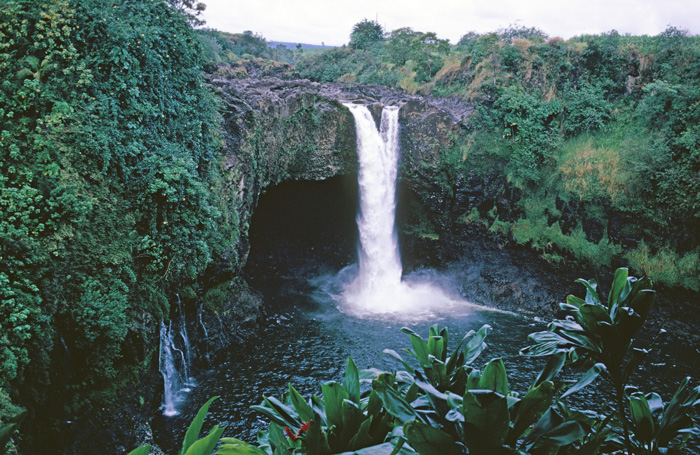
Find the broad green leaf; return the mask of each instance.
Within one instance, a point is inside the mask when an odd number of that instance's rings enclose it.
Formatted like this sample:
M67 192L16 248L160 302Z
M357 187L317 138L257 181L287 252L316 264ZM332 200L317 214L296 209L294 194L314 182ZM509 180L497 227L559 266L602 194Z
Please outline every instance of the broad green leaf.
M429 337L434 337L439 336L439 328L438 324L435 324L429 327Z
M145 445L140 447L139 447L131 451L128 455L149 455L150 445ZM3 445L2 438L0 438L0 448L1 448L5 447ZM1 434L1 429L0 432Z
M646 399L643 394L636 392L631 395L629 399L629 405L630 413L632 418L634 435L641 441L650 442L654 435L654 423L650 407Z
M602 322L613 323L608 312L605 308L599 305L583 304L579 310L584 326L589 330L594 330L597 323Z
M274 397L270 396L264 398L264 402L277 413L286 425L297 427L301 426L301 421L299 420L299 416L296 410L282 402L278 399Z
M568 311L575 311L579 309L583 304L587 304L585 300L573 295L568 295L566 299L566 303L559 305L561 310Z
M700 392L700 386L690 390L686 391L690 378L685 378L679 386L673 397L666 406L659 424L658 441L660 447L665 447L678 433L687 431L693 428L697 428L692 418L693 414L693 408L699 404Z
M326 412L325 405L322 399L312 394L311 400L312 404L312 408L314 412L314 414L319 416L322 420L324 424L328 425Z
M601 363L598 363L594 365L582 375L578 382L568 389L561 397L562 398L577 392L581 390L592 383L605 369L605 365Z
M638 292L632 300L630 300L629 306L642 318L643 322L647 320L656 300L656 292L651 289L643 289Z
M662 415L664 408L664 404L662 399L660 395L654 392L651 393L647 394L646 393L645 397L649 406L651 413L654 418L659 417Z
M558 352L551 356L543 369L539 374L533 385L535 387L542 383L546 381L551 381L561 370L565 363L566 359L566 354L563 352Z
M322 384L322 388L323 398L325 405L326 414L329 426L334 426L341 429L342 423L342 404L344 399L349 399L349 396L347 392L341 385L333 381Z
M425 369L429 369L430 367L429 355L428 346L426 342L422 338L411 335L411 343L413 347L415 355L421 367Z
M466 384L466 390L478 389L479 383L481 376L481 371L476 369L472 369L468 376Z
M399 420L402 424L406 422L417 418L415 411L411 405L407 402L404 399L398 392L388 385L381 378L372 382L372 387L381 400L387 412L394 417Z
M483 351L487 346L484 340L489 335L492 330L491 326L485 323L468 342L465 348L465 364L471 364Z
M420 339L422 339L420 335L418 333L411 329L407 327L403 327L399 330L402 332L411 335L409 336L414 336Z
M275 409L266 406L258 405L254 405L249 408L253 410L261 413L269 418L274 422L282 426L290 425L290 422L285 421L276 411Z
M561 319L553 321L549 324L549 327L566 330L576 332L580 332L584 330L583 326L577 322L569 319Z
M528 356L533 357L539 357L548 356L562 352L564 349L560 346L560 342L556 341L548 341L525 347L520 350L520 355Z
M322 423L320 417L316 415L307 432L305 439L305 443L308 449L308 453L320 455L331 455L331 450L327 438L326 432L322 431Z
M414 420L404 424L404 433L410 445L422 455L457 455L461 454L461 450L450 435L439 429Z
M352 359L348 358L344 383L344 387L348 393L350 400L359 405L360 403L360 398L361 394L360 389L359 373L356 365Z
M446 352L444 340L442 337L436 336L431 336L428 340L428 352L437 359L444 362Z
M184 453L184 455L210 455L216 446L225 428L219 428L219 426L215 425L207 436L201 439L194 441Z
M291 384L288 384L290 398L293 405L301 420L304 421L309 421L313 420L313 411L311 407L308 403L298 392Z
M523 397L518 406L516 415L506 441L509 445L513 446L526 430L538 420L550 406L554 395L554 387L552 382L546 381L533 388Z
M541 447L545 446L562 447L570 444L583 438L586 434L586 432L579 422L573 421L566 421L547 432L539 438L534 447Z
M270 423L269 427L268 436L269 442L274 451L276 455L278 452L287 453L286 449L290 448L289 447L289 443L285 434L283 430L283 426L278 425L274 423Z
M359 408L359 405L348 399L342 401L343 402L341 406L342 420L342 428L336 430L336 434L340 435L340 443L343 447L349 442L358 431L362 423L364 417L362 412Z
M390 442L386 442L384 443L364 448L354 451L340 453L336 455L415 455L416 452L401 448L398 444L395 446Z
M216 455L268 455L265 451L259 448L240 440L233 438L221 438L221 447L216 451Z
M608 295L608 309L612 310L616 306L620 300L620 296L625 287L628 285L628 278L629 274L627 268L618 268L615 273L611 289Z
M574 281L581 284L585 286L587 291L585 298L586 303L593 304L601 304L600 300L597 293L597 282L594 280L590 280L578 279Z
M479 383L479 389L490 390L505 396L509 391L506 371L502 359L498 358L490 361L483 370Z
M560 333L562 337L566 339L569 343L575 347L579 347L594 353L600 353L601 349L599 345L590 337L582 333L563 331L563 329Z
M348 446L351 450L358 449L356 448L366 447L372 444L373 440L369 432L372 422L372 417L369 417L362 422L359 428L349 441Z
M502 446L509 429L509 415L506 397L490 390L471 390L466 392L463 403L463 414L465 418L464 426L465 442L471 453L484 454L492 452L497 448Z
M219 396L214 396L207 401L199 410L189 427L187 431L183 442L183 446L180 453L182 455L186 454L188 450L196 440L197 440L210 405Z
M446 370L447 374L452 374L455 368L455 367L459 365L458 360L462 356L462 363L464 360L463 354L460 353L460 350L464 342L469 338L475 335L476 331L470 330L463 338L459 343L453 353L447 361L446 366Z

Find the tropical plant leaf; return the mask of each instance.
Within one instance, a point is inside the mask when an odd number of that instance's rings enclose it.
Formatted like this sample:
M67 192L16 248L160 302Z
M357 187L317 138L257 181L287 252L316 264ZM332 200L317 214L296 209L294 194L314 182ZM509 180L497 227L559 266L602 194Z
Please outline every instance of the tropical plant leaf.
M483 370L479 383L479 389L490 390L505 396L507 395L509 391L506 371L502 359L498 358L490 361Z
M518 405L517 412L511 428L506 439L507 444L513 446L526 430L538 420L551 405L554 394L554 387L553 383L549 381L545 381L528 391Z
M264 397L264 401L267 405L267 407L273 409L280 417L284 423L284 425L287 425L295 427L299 427L302 423L299 418L298 414L294 408L282 402L275 397L269 396L271 397Z
M562 399L567 396L577 392L581 390L589 385L606 369L604 364L600 363L597 363L594 365L582 375L580 379L561 396Z
M128 455L149 455L150 445L144 445L142 446L137 448L128 453ZM4 448L1 436L0 439L0 448ZM0 432L1 434L1 429Z
M492 453L503 445L509 428L509 416L507 400L504 395L488 390L470 390L465 393L462 412L465 418L464 425L465 442L471 453Z
M535 387L542 383L546 381L550 381L560 372L566 361L566 353L561 351L552 355L548 360L545 366L541 371L535 381L532 387Z
M608 295L608 309L612 312L613 308L618 304L618 301L622 301L624 299L620 299L622 293L625 288L629 285L628 280L628 276L629 276L627 268L618 268L615 272L611 290Z
M373 390L381 400L387 412L398 420L403 424L411 420L415 420L417 417L416 413L412 406L395 390L391 387L381 377L372 383Z
M563 447L581 439L586 435L586 431L578 421L566 421L552 429L541 436L539 438L533 447Z
M350 397L347 392L339 383L333 381L322 384L322 391L326 414L329 426L334 426L338 428L342 427L343 420L342 413L342 402Z
M210 455L216 446L224 430L217 425L215 425L209 433L208 435L203 438L194 441L184 453L184 455Z
M288 384L289 391L289 395L291 402L299 416L302 421L309 421L313 420L313 411L311 407L308 403L298 392L291 384Z
M188 450L198 438L209 407L212 402L218 398L218 396L214 396L207 401L199 410L197 414L188 428L183 442L183 446L180 452L181 455L186 454Z
M467 343L465 350L465 358L464 363L468 365L474 362L479 355L488 347L484 341L491 332L492 328L489 324L484 324Z
M636 392L631 395L629 399L629 407L633 425L632 427L635 437L639 440L645 442L649 442L653 439L654 433L654 422L649 404L643 394L639 392Z
M585 286L587 291L585 298L585 302L591 304L596 304L601 305L600 299L597 292L597 284L596 280L590 280L578 279L574 281L581 284Z
M450 435L439 429L415 420L404 423L404 433L410 445L421 455L433 455L437 454L446 455L457 455L461 454L461 450Z
M235 438L221 438L220 440L222 444L216 452L216 455L268 455L265 451L257 447Z
M344 383L344 387L348 394L351 400L355 403L359 405L360 403L360 398L361 394L360 389L360 382L358 369L356 365L352 359L348 358Z

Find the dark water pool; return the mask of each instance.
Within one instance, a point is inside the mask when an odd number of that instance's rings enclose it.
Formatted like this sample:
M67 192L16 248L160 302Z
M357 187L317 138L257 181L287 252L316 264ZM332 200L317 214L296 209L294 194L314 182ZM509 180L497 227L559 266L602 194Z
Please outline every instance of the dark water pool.
M480 366L495 357L501 357L506 365L511 389L524 392L542 367L544 361L519 356L518 351L527 344L527 334L545 328L546 323L538 318L465 305L445 315L415 322L408 313L401 318L378 320L351 317L339 312L333 301L324 297L302 272L294 274L255 284L263 290L271 315L265 328L254 338L231 348L223 362L198 375L197 385L188 395L179 415L172 417L157 416L153 423L156 442L167 453L177 453L187 427L201 405L212 396L220 396L211 407L204 429L216 424L226 427L225 435L253 441L258 430L266 428L268 421L248 408L260 403L263 395L281 396L289 382L303 394L320 393L320 384L324 381L342 379L347 358L351 356L359 368L401 369L400 364L381 352L385 347L399 351L410 346L409 336L400 332L400 327L407 326L427 337L428 327L434 323L449 327L451 344L456 344L467 331L489 324L494 329L487 339L488 348L475 363ZM695 347L683 349L672 344L664 347L663 353L651 357L637 378L646 390L662 390L664 399L668 400L679 380L687 375L697 375L700 370L700 355ZM591 388L576 396L572 404L589 406L600 401L601 391Z

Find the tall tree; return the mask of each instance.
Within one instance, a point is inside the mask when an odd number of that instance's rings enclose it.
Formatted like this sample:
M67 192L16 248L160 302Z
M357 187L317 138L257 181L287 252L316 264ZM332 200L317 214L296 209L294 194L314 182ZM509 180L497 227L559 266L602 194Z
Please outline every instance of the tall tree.
M354 25L350 37L350 46L354 49L365 49L373 44L382 40L384 36L384 31L380 24L375 21L372 21L364 19Z

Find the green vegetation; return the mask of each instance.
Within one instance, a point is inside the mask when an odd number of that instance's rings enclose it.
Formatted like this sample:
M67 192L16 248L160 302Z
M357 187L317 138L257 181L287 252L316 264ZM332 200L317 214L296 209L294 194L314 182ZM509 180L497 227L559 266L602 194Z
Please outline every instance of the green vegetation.
M468 175L492 179L490 199L464 214L465 221L483 224L493 235L531 246L552 262L574 259L587 268L613 267L623 260L664 284L700 291L700 39L672 27L657 37L620 36L617 32L562 41L535 29L513 27L484 35L469 33L454 47L434 34L402 28L386 34L376 22L365 20L353 27L349 46L316 52L268 47L264 38L249 31L238 35L193 29L202 6L191 0L6 0L0 10L0 442L5 444L26 414L17 442L31 453L43 441L58 440L68 419L94 431L89 444L95 451L112 449L102 430L131 422L113 412L117 404L132 408L131 418L151 410L140 396L156 361L157 323L170 317L170 303L178 293L186 310L198 302L214 313L227 296L240 265L236 247L249 226L235 211L243 204L229 184L243 182L242 171L224 160L217 101L205 85L202 68L226 78L271 75L329 81L381 84L415 93L459 97L477 107L451 148L440 151L436 182L450 200L458 180ZM358 395L358 373L350 361L345 384L328 384L307 410L293 390L282 400L267 399L260 409L274 420L260 447L296 450L313 440L319 450L360 450L374 444L408 443L420 452L437 443L484 451L465 439L469 432L498 429L489 443L513 449L529 429L519 427L539 413L521 415L515 400L491 395L471 391L494 387L491 392L510 397L498 360L488 364L476 386L471 355L454 358L437 346L447 333L435 332L423 346L412 333L413 353L423 368L373 376L372 391ZM540 438L562 426L578 435L623 422L623 446L655 453L686 427L693 392L682 389L666 407L656 396L633 392L609 417L584 420L563 406L543 383L532 387L522 400L555 400L541 434L517 449L537 453L538 447L577 447L584 439ZM251 167L256 186L274 182L308 166L306 152L314 147L312 139L299 133L299 125L323 126L319 112L305 106L266 134L281 152L273 159L257 131L252 131L240 151ZM411 231L435 240L440 234L431 219ZM234 440L224 440L223 454L251 448ZM499 422L483 423L477 409L495 409ZM589 377L614 369L613 361L601 359ZM620 325L610 311L602 324ZM218 428L207 437L207 445L221 436ZM566 346L568 360L581 346ZM192 442L183 451L207 448ZM620 378L611 377L619 398ZM284 437L286 425L297 439ZM291 405L298 415L283 415Z
M218 150L216 103L202 81L199 42L191 24L196 7L192 2L71 0L48 1L12 0L0 7L0 311L0 415L14 415L13 403L20 403L30 411L21 432L36 444L55 438L62 430L57 422L74 419L96 430L111 427L118 416L106 411L119 402L137 403L142 372L152 369L157 322L169 316L169 302L186 287L199 288L204 271L212 264L231 272L237 265L231 250L238 237L237 220L221 221L222 167ZM96 448L111 441L95 441Z
M437 164L440 183L449 198L460 176L475 175L489 179L492 190L477 215L486 226L518 243L529 244L551 261L573 260L592 271L628 261L639 272L652 274L660 283L700 291L700 230L700 180L700 38L671 26L659 36L622 36L614 31L601 35L581 36L565 41L534 28L512 26L490 34L467 33L454 47L434 35L405 28L395 30L367 45L333 49L301 60L295 68L301 76L314 80L381 84L420 94L458 97L477 107L451 149L444 152L445 161ZM524 194L499 204L504 195ZM369 25L366 21L356 24L358 30Z
M281 399L266 396L262 404L253 408L270 419L269 430L259 432L257 446L231 437L222 438L217 455L247 454L268 455L302 454L323 455L337 453L362 455L433 454L590 454L626 453L638 455L680 454L692 435L700 436L700 424L696 417L696 409L700 403L700 387L688 388L689 378L684 380L668 403L656 392L646 394L629 384L629 379L644 360L655 340L643 350L635 340L653 308L656 296L649 278L636 279L623 268L617 270L604 303L595 280L576 280L586 288L585 299L571 295L559 307L571 317L552 321L547 331L530 334L532 345L522 350L521 355L548 357L548 361L531 385L510 384L502 359L492 359L480 370L473 365L486 347L485 339L492 329L488 326L468 333L450 353L448 329L431 326L427 340L408 328L402 330L410 336L412 349L403 349L413 360L409 363L393 350L383 351L399 361L406 370L390 372L375 369L359 370L349 358L343 385L333 381L322 384L322 398L315 395L306 400L291 386ZM598 376L606 379L597 392L605 395L599 410L572 409L566 403L566 398L595 383ZM557 379L567 363L580 375L577 381ZM196 430L187 435L199 433L203 414L200 410ZM218 430L214 427L207 439Z

